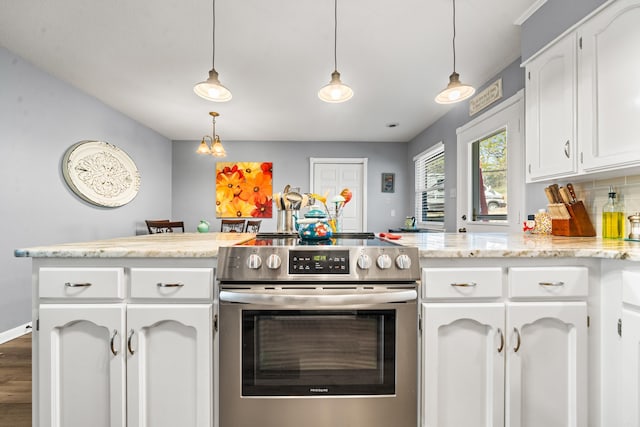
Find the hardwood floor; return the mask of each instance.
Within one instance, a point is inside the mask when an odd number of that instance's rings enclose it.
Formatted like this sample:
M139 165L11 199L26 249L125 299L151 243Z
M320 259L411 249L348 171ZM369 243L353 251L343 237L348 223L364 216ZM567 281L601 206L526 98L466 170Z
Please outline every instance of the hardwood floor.
M0 345L0 426L13 427L31 427L31 392L32 388L31 381L32 376L31 369L31 334L27 334L21 337Z

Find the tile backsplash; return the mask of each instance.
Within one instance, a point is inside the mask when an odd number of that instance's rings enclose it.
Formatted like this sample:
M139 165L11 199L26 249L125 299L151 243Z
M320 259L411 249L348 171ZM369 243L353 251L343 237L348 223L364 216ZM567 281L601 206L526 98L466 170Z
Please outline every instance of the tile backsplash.
M609 190L612 185L618 199L624 204L624 210L625 218L632 214L640 211L640 175L633 175L600 180L586 181L579 183L574 183L577 198L584 202L596 230L598 236L602 235L602 206L607 203ZM629 223L627 219L624 232L625 238L629 233Z

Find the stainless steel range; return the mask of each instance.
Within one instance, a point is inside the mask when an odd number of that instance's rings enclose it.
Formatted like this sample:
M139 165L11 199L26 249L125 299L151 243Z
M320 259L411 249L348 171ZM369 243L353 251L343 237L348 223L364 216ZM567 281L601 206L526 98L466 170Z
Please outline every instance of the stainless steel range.
M289 235L262 235L235 246L220 248L218 267L220 314L220 427L390 427L417 427L417 281L419 277L419 257L417 248L409 248L365 234L338 235L333 239L309 244Z

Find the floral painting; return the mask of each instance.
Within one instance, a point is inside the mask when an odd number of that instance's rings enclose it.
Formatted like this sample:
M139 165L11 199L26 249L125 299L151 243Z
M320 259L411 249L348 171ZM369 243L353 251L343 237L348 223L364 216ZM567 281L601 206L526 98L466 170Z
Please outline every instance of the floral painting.
M272 162L217 162L216 167L216 218L272 218Z

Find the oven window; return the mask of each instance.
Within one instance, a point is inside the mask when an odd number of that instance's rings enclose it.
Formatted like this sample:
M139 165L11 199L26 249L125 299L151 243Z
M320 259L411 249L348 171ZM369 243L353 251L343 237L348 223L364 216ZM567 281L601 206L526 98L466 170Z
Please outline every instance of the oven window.
M243 361L243 395L250 396L364 395L395 394L395 348L396 319L395 310L354 310L344 311L282 310L244 310L243 315Z

